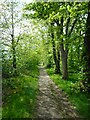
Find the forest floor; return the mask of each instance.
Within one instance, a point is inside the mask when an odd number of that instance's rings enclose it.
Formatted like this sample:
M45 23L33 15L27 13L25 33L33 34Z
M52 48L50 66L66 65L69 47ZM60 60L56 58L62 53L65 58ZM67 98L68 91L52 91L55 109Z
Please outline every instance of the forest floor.
M76 110L72 104L70 102L67 97L63 92L63 91L58 88L52 80L51 80L46 71L43 67L38 68L40 69L39 85L39 93L37 97L37 101L35 116L37 118L47 119L54 118L52 119L59 118L57 119L64 118L70 118L68 119L72 118L75 119L79 118L79 116Z

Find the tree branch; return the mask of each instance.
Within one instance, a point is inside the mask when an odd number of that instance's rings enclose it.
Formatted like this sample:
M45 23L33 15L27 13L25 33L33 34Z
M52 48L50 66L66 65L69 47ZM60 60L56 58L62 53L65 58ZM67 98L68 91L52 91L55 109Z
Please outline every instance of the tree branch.
M68 29L70 21L70 15L69 18L67 20L66 31L66 35L68 35Z
M69 38L71 34L77 21L77 16L73 23L71 29L68 34L68 36Z

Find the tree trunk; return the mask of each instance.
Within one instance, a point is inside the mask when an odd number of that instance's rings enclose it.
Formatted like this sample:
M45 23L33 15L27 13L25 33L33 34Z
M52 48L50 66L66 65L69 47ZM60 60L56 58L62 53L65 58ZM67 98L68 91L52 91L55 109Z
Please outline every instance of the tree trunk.
M60 47L61 46L57 45L57 65L58 69L57 73L61 73L60 70Z
M13 60L12 65L13 63L13 73L15 76L16 72L16 51L15 47L14 34L14 23L13 19L14 21L13 12L14 14L13 9L13 1L12 4L12 35L11 33L12 41L12 50Z
M65 51L64 50L63 44L60 44L60 48L62 61L62 77L65 81L68 77L68 73L67 64L67 59L68 53Z
M56 19L55 22L57 25L57 40L59 41L57 45L57 63L58 71L57 72L61 74L60 67L60 31L59 27L60 29L59 25L60 27L59 20L60 19Z
M12 50L13 54L13 68L16 69L16 50L14 45L12 45L13 52Z
M55 73L58 74L60 73L60 62L59 64L60 60L59 62L56 55L56 51L54 38L54 33L52 32L51 34L52 40L53 52L53 56L55 64Z
M68 54L67 49L64 50L63 38L61 39L60 48L61 53L62 65L62 77L65 81L68 77L68 75L67 62ZM61 21L60 34L63 35L63 18L62 16Z
M88 14L86 26L86 30L84 42L85 48L85 54L84 58L86 62L85 65L86 66L85 69L85 74L87 82L88 86L89 84L88 91L90 91L90 1L88 4Z

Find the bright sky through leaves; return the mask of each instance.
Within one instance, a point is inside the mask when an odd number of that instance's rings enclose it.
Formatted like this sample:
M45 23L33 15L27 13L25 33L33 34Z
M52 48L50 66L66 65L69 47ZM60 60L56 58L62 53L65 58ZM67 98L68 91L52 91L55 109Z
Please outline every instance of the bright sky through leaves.
M33 0L19 0L26 3L34 2L33 1Z

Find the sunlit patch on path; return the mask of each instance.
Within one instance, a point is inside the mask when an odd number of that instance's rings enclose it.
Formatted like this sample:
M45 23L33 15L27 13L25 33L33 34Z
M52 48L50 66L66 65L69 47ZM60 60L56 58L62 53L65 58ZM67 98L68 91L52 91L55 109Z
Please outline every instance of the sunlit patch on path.
M68 100L64 93L58 88L52 80L51 80L43 67L40 67L40 71L39 84L39 94L37 98L36 114L35 117L40 118L47 118L45 119L51 118L55 119L56 118L70 118L77 119L78 116L75 109Z

